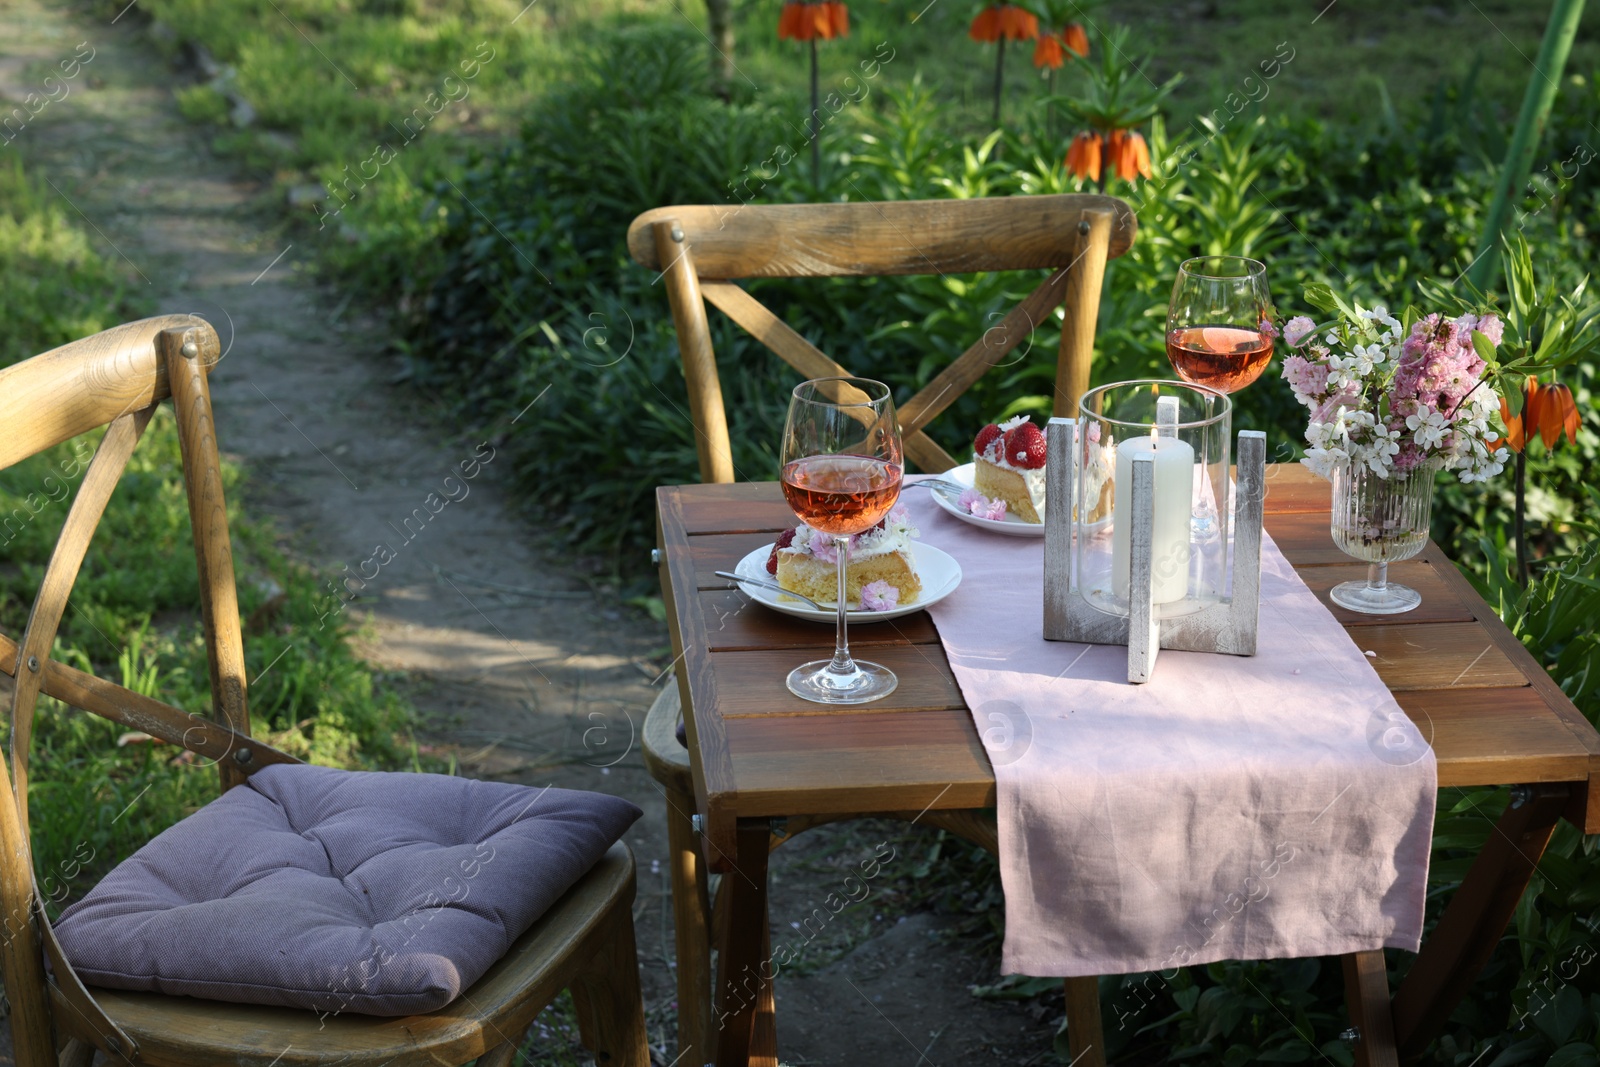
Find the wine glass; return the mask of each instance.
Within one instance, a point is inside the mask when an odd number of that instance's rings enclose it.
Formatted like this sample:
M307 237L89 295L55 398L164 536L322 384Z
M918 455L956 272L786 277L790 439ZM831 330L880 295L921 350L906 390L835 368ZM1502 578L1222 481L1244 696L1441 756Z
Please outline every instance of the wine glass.
M847 642L847 567L851 536L868 531L886 516L898 499L903 469L902 443L891 392L882 382L844 377L807 380L793 390L781 445L782 487L787 502L801 523L832 537L837 557L837 617L836 648L832 659L812 661L795 668L786 679L789 690L804 699L825 704L858 704L886 697L899 683L893 672L881 665L851 660Z
M1180 265L1169 305L1166 339L1166 353L1176 373L1185 381L1231 394L1253 383L1266 368L1272 356L1276 331L1272 321L1273 312L1264 263L1235 255L1192 258Z
M1256 260L1237 256L1208 256L1189 259L1180 265L1169 304L1165 347L1169 360L1180 379L1230 395L1254 382L1270 363L1276 331L1264 264ZM1206 497L1196 507L1193 520L1194 534L1203 541L1222 535L1214 502ZM1202 455L1200 462L1205 468L1210 457Z

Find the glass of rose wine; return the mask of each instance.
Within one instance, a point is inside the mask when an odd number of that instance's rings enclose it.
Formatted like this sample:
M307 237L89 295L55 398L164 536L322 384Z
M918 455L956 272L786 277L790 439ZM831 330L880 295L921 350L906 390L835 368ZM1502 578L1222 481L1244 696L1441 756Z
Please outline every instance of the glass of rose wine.
M1249 385L1263 373L1271 359L1276 331L1264 264L1257 260L1235 256L1208 256L1189 259L1181 264L1170 299L1165 343L1168 359L1180 379L1229 395ZM1202 499L1193 513L1194 536L1206 540L1226 534L1211 499ZM1202 468L1209 464L1210 456L1201 455Z
M858 704L879 699L894 691L899 681L892 671L878 664L852 660L847 643L847 570L852 536L868 531L887 515L898 499L903 471L902 443L891 392L882 382L853 378L826 378L802 382L792 392L781 446L782 487L787 502L801 523L832 538L838 559L836 646L832 659L808 662L794 669L787 678L787 689L804 699L825 704Z
M1169 305L1166 339L1167 356L1178 376L1187 382L1231 394L1251 384L1262 374L1271 360L1276 329L1272 323L1272 303L1267 283L1265 265L1257 260L1233 256L1209 256L1187 260L1180 266Z

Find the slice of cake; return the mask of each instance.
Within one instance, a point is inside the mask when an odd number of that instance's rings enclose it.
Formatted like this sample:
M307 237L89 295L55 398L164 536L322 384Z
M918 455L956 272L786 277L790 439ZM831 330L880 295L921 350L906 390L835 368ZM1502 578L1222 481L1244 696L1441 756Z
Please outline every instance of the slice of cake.
M921 583L915 571L910 541L920 535L903 505L897 505L877 526L850 539L847 574L847 602L853 606L861 603L863 587L874 586L867 599L869 611L912 602L921 593ZM832 537L802 525L781 534L767 562L768 573L774 574L782 587L821 603L835 603L837 591L837 557Z
M1010 513L1026 523L1042 524L1046 506L1045 493L1046 442L1043 433L1024 414L999 425L991 424L982 427L974 441L974 488L985 497L1005 501Z

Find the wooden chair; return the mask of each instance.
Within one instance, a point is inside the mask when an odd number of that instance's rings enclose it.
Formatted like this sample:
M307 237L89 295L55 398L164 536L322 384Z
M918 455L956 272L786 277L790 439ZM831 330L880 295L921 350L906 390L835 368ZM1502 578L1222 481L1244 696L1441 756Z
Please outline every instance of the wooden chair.
M1038 287L899 409L907 457L925 472L943 472L959 463L922 430L1062 303L1065 309L1054 386L1054 415L1076 415L1078 398L1087 389L1105 262L1129 250L1137 221L1124 201L1094 195L1053 195L996 199L805 205L677 206L654 209L635 218L627 234L633 260L660 275L670 303L687 385L702 482L733 482L734 472L721 388L704 305L711 303L807 378L849 374L736 283L742 278L869 276L1048 270ZM693 829L695 726L684 678L664 689L647 714L643 747L647 767L666 792L677 955L680 1053L696 1064L712 1058L710 932L712 913L706 870ZM920 823L938 826L995 850L994 826L962 812L945 817L926 812ZM1098 1001L1089 978L1068 983L1068 1007L1085 1022L1074 1029L1074 1053L1093 1007L1093 1042L1098 1043ZM759 1025L771 1025L771 983L762 990ZM791 822L772 848L808 827ZM683 711L689 747L674 736ZM913 819L919 812L870 814Z
M514 1058L521 1033L563 988L571 989L584 1041L605 1063L649 1067L631 915L635 886L632 856L619 842L470 989L441 1011L411 1017L382 1018L234 1004L86 987L62 953L43 907L31 862L28 805L29 754L35 708L41 692L216 761L225 791L265 766L299 761L250 737L243 646L207 373L220 357L217 334L193 316L166 316L119 326L0 371L0 468L96 428L107 428L68 514L20 642L0 634L0 668L13 677L10 774L0 763L0 785L15 803L0 803L0 895L7 919L0 955L18 1065L88 1067L98 1049L113 1063L162 1065L235 1064L433 1064L467 1062L503 1067ZM195 546L215 720L206 720L50 659L53 642L72 586L104 508L157 405L169 395L174 400ZM225 951L229 930L195 933Z

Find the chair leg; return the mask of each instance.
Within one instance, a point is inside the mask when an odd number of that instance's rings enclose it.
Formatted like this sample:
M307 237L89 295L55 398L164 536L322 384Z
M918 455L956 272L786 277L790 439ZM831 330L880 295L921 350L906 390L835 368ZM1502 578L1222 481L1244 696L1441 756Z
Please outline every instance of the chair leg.
M712 1057L710 992L712 987L707 874L692 825L693 798L670 788L666 794L677 969L678 1025L678 1048L684 1063L698 1067Z
M510 1067L518 1051L518 1046L516 1042L509 1041L501 1044L479 1058L475 1063L475 1067Z
M611 1067L652 1067L645 1024L631 909L621 906L614 921L614 929L594 958L589 961L570 988L581 1026L590 1030L587 1039L596 1063Z
M1103 1035L1097 976L1064 979L1069 1049L1073 1064L1083 1067L1105 1067L1105 1059Z
M1399 1060L1396 1049L1385 959L1381 950L1344 954L1342 964L1347 1003L1351 1021L1359 1035L1354 1050L1354 1059L1357 1067L1398 1067Z

